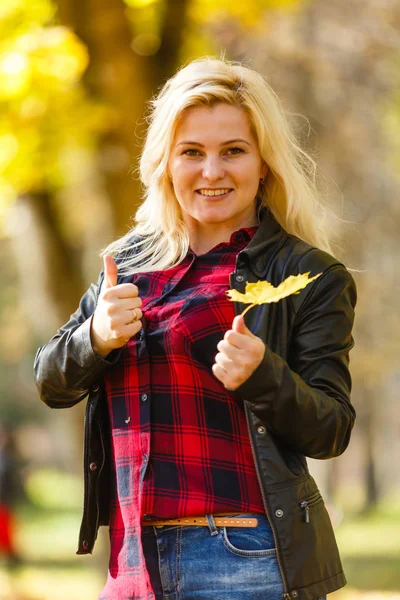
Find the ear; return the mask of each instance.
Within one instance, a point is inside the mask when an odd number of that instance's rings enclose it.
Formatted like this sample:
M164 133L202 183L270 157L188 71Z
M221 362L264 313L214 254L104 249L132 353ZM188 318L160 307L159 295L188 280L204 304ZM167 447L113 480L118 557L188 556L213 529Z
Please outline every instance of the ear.
M264 162L261 168L261 172L260 179L264 179L268 172L269 168L267 164L265 163Z

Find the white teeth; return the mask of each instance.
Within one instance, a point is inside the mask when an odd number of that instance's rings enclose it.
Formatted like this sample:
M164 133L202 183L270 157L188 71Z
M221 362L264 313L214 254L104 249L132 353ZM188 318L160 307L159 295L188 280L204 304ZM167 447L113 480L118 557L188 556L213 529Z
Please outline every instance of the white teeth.
M222 195L229 192L231 190L229 189L224 189L210 190L203 189L199 190L199 192L201 195L208 196L217 196Z

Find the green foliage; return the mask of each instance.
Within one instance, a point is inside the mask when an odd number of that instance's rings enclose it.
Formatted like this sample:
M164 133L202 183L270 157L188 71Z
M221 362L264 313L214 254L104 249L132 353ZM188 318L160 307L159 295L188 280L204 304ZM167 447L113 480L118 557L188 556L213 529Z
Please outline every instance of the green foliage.
M28 3L23 0L8 0L0 8L0 211L19 194L28 193L44 189L58 189L68 180L63 159L69 148L93 146L97 134L104 128L105 110L88 97L80 81L89 61L86 48L71 31L54 23L55 6L48 0L32 0Z
M386 497L379 505L369 512L350 518L346 516L336 533L343 561L345 573L350 584L360 590L400 590L398 573L400 550L400 490ZM349 598L356 600L357 596L353 596Z
M124 0L128 8L126 12L128 18L132 29L132 49L140 56L150 56L155 54L158 50L161 44L161 30L166 8L165 0Z
M69 182L68 159L76 148L95 148L98 137L115 117L112 112L89 97L81 81L89 60L86 48L72 31L56 23L56 5L50 0L3 0L0 7L0 214L18 195L43 190L57 190ZM186 58L188 52L193 56L209 52L209 43L201 33L204 26L224 16L238 20L244 26L255 27L267 8L295 5L299 0L287 0L283 3L276 0L250 0L246 3L233 3L229 0L192 0L189 4L187 36L196 41L194 46L185 46L182 57ZM140 56L154 55L160 46L162 24L167 6L165 0L125 0L133 31L132 47Z
M31 502L36 506L43 509L55 509L60 510L79 509L81 505L82 483L80 479L70 474L65 473L52 469L42 469L31 472L27 478L25 483L26 493Z
M39 26L43 26L47 23L54 17L56 10L56 5L49 0L33 0L29 2L22 0L3 0L0 4L0 38L2 44L6 44L11 40L17 38L26 31Z
M400 173L400 90L397 90L389 101L383 106L382 115L382 125L384 133L389 143L391 151L390 160L395 171L395 172Z

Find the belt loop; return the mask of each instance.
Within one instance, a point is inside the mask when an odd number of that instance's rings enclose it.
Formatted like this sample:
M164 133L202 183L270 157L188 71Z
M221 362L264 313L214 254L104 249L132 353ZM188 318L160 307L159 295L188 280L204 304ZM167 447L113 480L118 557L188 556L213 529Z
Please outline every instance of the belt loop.
M214 536L218 534L217 528L215 523L214 518L212 514L205 514L207 521L211 536Z

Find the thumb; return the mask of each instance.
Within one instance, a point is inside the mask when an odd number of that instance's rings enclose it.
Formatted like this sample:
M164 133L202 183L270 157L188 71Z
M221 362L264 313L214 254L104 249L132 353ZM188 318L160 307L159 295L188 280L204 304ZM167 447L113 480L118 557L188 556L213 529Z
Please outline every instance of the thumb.
M109 288L117 285L118 268L116 263L113 257L109 255L103 255L104 267L104 287Z
M233 319L232 330L234 331L241 334L251 336L249 337L254 337L253 333L248 329L245 323L244 317L242 315L238 315Z

